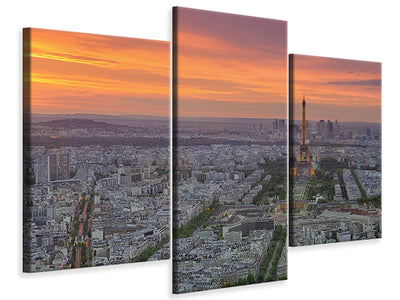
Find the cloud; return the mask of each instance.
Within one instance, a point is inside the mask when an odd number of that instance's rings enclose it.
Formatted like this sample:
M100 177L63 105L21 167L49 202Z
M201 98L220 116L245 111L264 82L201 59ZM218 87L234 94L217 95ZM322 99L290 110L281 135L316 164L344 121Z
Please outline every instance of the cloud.
M281 116L285 109L286 100L287 60L286 22L267 19L182 8L176 11L176 41L174 54L177 62L176 77L179 112L180 116L193 116L197 114L204 116L224 116L271 117L275 114ZM280 109L270 109L270 105L280 107Z
M40 56L46 57L44 58L59 60L63 61L82 62L88 61L91 62L95 62L111 64L116 64L120 63L117 60L103 59L98 58L79 55L68 54L66 53L46 52L48 53L44 53Z
M169 76L170 71L169 42L137 39L38 29L32 29L31 40L24 40L25 45L29 43L30 47L30 53L25 53L25 57L29 58L31 69L29 74L24 74L24 81L30 81L30 106L33 112L42 113L58 113L63 112L76 113L87 112L114 114L120 114L125 110L134 113L157 115L169 115Z
M345 81L339 81L327 82L327 84L332 85L347 85L356 86L375 87L380 87L381 85L381 79L373 79L371 80L361 80L355 81L357 80Z

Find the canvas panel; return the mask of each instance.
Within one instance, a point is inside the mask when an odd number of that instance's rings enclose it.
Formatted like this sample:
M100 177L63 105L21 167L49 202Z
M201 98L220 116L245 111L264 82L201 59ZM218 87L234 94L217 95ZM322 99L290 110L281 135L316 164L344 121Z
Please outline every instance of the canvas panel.
M23 60L24 72L24 133L23 171L24 176L23 199L23 272L37 272L163 259L169 258L169 155L169 99L170 71L169 42L69 32L29 28L23 30L24 46Z
M381 232L381 67L381 63L291 54L289 61L289 82L290 154L290 246L299 246L381 238Z
M287 22L260 18L177 7L173 11L173 99L174 145L173 258L173 293L182 293L287 279L287 248L286 244L287 218L286 186L287 180L287 129Z

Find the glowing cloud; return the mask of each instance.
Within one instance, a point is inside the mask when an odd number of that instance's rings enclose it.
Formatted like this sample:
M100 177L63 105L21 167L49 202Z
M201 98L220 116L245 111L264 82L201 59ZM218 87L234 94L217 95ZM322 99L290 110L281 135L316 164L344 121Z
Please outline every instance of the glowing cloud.
M169 116L169 77L170 73L169 46L168 42L59 31L39 29L30 29L30 34L24 39L24 59L30 63L30 72L24 75L25 84L29 84L30 101L24 103L25 109L29 109L33 113L92 113L118 115L123 114Z
M177 112L179 116L282 118L286 118L287 84L287 57L286 22L267 19L181 8L177 8L174 12L175 17L174 56Z
M307 119L313 120L326 119L344 121L360 121L381 123L381 63L340 59L300 55L294 55L292 68L294 79L293 85L294 97L294 119L301 120L301 103L304 92L307 99Z

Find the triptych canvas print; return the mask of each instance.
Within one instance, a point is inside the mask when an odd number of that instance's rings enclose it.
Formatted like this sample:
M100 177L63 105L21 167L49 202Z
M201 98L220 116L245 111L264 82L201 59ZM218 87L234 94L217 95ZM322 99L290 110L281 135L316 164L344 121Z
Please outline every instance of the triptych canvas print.
M301 246L380 238L382 233L381 192L381 63L291 54L287 54L287 22L247 16L176 7L173 11L172 63L169 42L29 28L23 31L23 269L29 273L169 259L173 259L173 293L185 293L288 279L288 246ZM170 74L172 74L172 112L170 112Z

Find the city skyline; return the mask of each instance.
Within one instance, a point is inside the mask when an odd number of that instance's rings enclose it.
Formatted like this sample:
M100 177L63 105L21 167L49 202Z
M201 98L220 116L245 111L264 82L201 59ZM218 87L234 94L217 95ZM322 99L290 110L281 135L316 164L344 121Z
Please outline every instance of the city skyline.
M295 70L293 73L293 104L294 120L301 120L301 100L304 94L307 100L307 120L317 121L322 119L343 122L360 122L381 123L381 63L374 62L301 55L292 55Z
M282 118L286 117L287 71L287 55L286 22L282 21L183 8L178 9L182 12L176 20L176 27L175 38L177 42L174 49L175 63L177 67L179 90L176 94L177 100L177 114L181 117L195 116L202 117L227 117Z
M30 59L30 73L25 75L24 84L30 83L30 103L24 103L24 111L29 113L52 114L69 114L80 113L122 115L130 114L141 115L169 116L169 42L91 34L31 28L29 36L25 34L24 58Z

